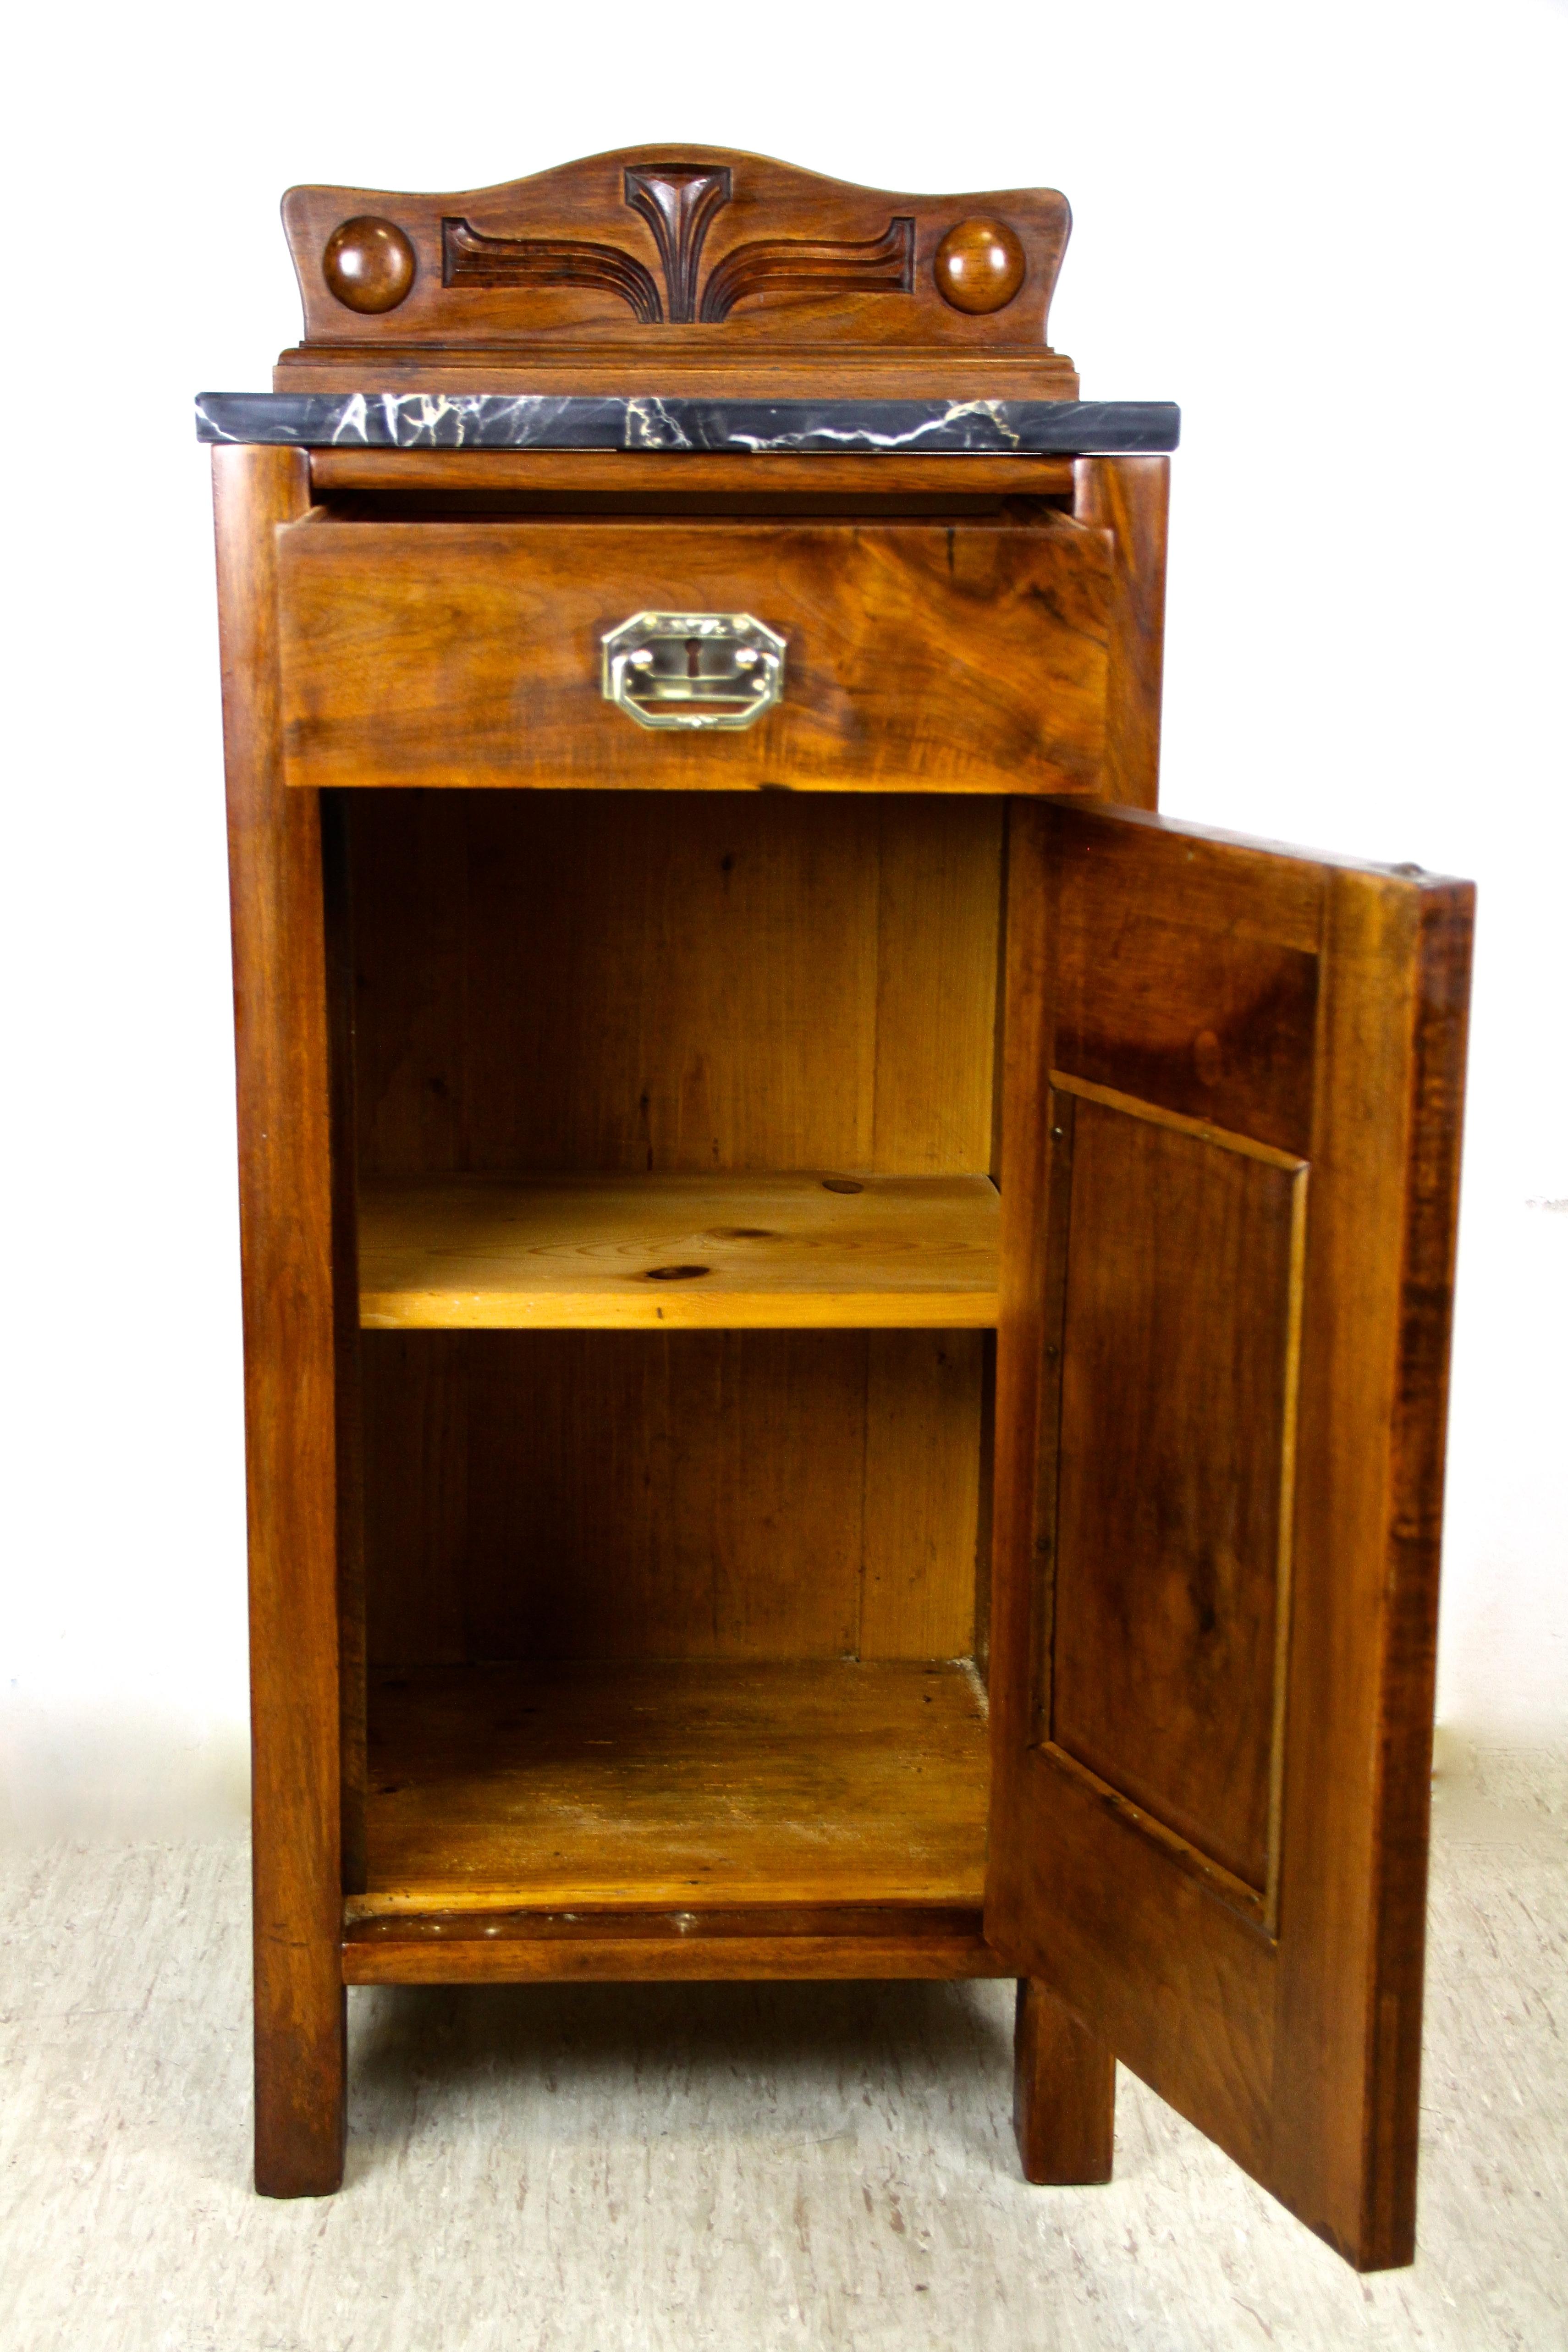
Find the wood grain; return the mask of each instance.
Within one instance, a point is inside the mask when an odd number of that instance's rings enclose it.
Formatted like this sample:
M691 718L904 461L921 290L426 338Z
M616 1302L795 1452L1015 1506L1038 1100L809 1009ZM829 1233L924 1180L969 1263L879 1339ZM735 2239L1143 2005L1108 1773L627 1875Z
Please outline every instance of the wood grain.
M365 1465L366 1644L371 1662L461 1663L467 1655L466 1571L470 1522L469 1349L462 1333L368 1333L361 1349Z
M1291 1490L1283 1458L1292 1440L1304 1176L1131 1112L1080 1099L1072 1125L1070 1197L1061 1241L1067 1252L1057 1453L1057 1532L1045 1737L1263 1895L1270 1878L1278 1652L1284 1612Z
M1362 2268L1409 2260L1413 2239L1419 1935L1412 1929L1425 1873L1418 1782L1430 1749L1430 1653L1470 893L1465 886L1261 849L1134 814L1090 813L1015 812L1010 847L1009 998L998 1361L993 1802L986 1925L992 1942L1045 1980L1116 2053ZM1104 1573L1098 1553L1069 1559L1072 1529L1048 1507L1060 1432L1044 1419L1053 1133L1046 1101L1051 1066L1133 1095L1141 1088L1182 1118L1203 1086L1258 1144L1310 1160L1276 1936L1187 1869L1101 1791L1066 1780L1031 1741L1029 1649L1047 1559L1061 1578ZM1195 1753L1205 1724L1222 1754L1234 1699L1191 1679L1152 1727L1169 1754ZM1113 924L1117 970L1089 1025L1074 966ZM1278 1298L1244 1288L1228 1307L1238 1329L1258 1314L1278 1325ZM1255 984L1266 971L1298 972L1314 967L1283 992ZM1131 1389L1142 1341L1135 1314L1125 1332ZM1166 1246L1196 1269L1202 1254L1170 1232ZM1273 1423L1279 1397L1265 1382L1260 1411ZM1254 978L1237 986L1242 948Z
M308 468L299 452L219 447L214 460L235 977L245 1357L252 1713L256 2189L272 2196L318 2195L335 2189L341 2177L344 2135L344 2007L337 1955L342 1887L339 1648L340 1461L337 1381L341 1320L335 1297L328 987L319 808L316 796L284 791L277 687L277 534L308 504Z
M504 1983L551 1981L831 1980L987 1978L1006 1973L982 1937L979 1909L843 1905L668 1913L455 1912L348 1920L341 1963L345 1983Z
M1050 1354L1062 1309L1051 1272L1067 1262L1055 1239L1069 1200L1050 1114L1051 1074L1057 1047L1057 908L1064 874L1052 821L1045 812L1014 808L1009 827L1006 1052L1001 1196L1003 1226L997 1376L990 1687L993 1770L986 1932L1000 1949L1048 1983L1118 2056L1255 2174L1266 2161L1271 1969L1269 1948L1231 1916L1218 1926L1193 1884L1134 1832L1111 1820L1093 1791L1052 1769L1037 1744L1040 1699L1036 1664L1049 1638L1049 1605L1057 1544L1055 1484L1060 1353Z
M965 501L1008 497L1072 498L1075 460L1040 456L935 456L893 453L787 453L354 448L340 446L309 451L311 486L318 497L361 491L403 496L424 494L655 496L674 501L698 492L740 500L762 493L787 498L793 512L811 512L818 499L854 498L873 514L890 498Z
M991 1168L1003 810L985 799L390 792L352 795L361 1164L369 1174L846 1171L860 1175L967 1177Z
M468 1655L476 1659L837 1659L854 1654L862 1580L867 1338L852 1333L474 1334L469 1355L469 1522L456 1573L465 1591Z
M371 1181L361 1193L361 1319L367 1328L598 1328L984 1327L995 1321L997 1193L988 1178L824 1177L794 1174L717 1179L706 1176L563 1177L524 1184L493 1176Z
M1360 2268L1380 2268L1414 2259L1430 1769L1447 1401L1474 898L1472 887L1416 873L1367 881L1342 868L1328 877L1323 934L1337 982L1324 1011L1316 1160L1322 1205L1309 1242L1288 1755L1284 1789L1282 1920L1296 1922L1294 1940L1282 1937L1277 2056L1278 2153L1287 2202Z
M1104 756L1110 547L1103 535L1050 509L1030 524L691 524L657 520L308 521L285 534L281 547L287 778L298 787L509 786L1062 793L1094 790ZM648 731L602 698L601 639L643 609L752 614L787 639L784 698L752 728L727 734Z
M983 1334L922 1332L365 1334L371 1656L383 1665L489 1658L965 1657L974 1646L977 1526L983 1505Z
M364 1497L358 1252L359 1231L353 1035L354 987L350 861L345 808L340 796L322 804L321 849L328 1017L336 1446L341 1871L345 1888L356 1888L362 1880L365 1764L365 1671Z
M682 1909L843 1902L975 1907L984 1878L987 1757L983 1706L971 1674L959 1665L827 1663L759 1665L598 1665L401 1670L371 1678L367 1891L355 1900L355 1916L526 1906Z
M1046 343L1048 308L1071 223L1067 203L1056 191L1034 189L938 196L866 189L732 149L662 147L621 150L490 189L423 196L336 187L294 188L284 200L285 225L305 307L306 342L279 360L278 385L327 382L373 390L388 365L461 362L470 392L507 385L564 359L634 394L679 388L767 365L776 397L796 385L818 391L845 366L947 368L937 396L970 397L969 379L1003 369L1043 397L1075 397L1076 374ZM341 223L370 215L408 238L416 260L412 288L389 315L359 314L334 299L322 260ZM1005 311L966 316L941 297L935 268L939 247L961 223L983 215L1027 263L1027 275Z
M977 1654L981 1585L988 1577L988 1549L981 1539L990 1483L986 1423L985 1341L967 1334L931 1332L912 1342L903 1333L873 1334L867 1341L864 1477L857 1655L864 1659L951 1659Z
M1018 1982L1015 2021L1013 2124L1024 2178L1033 2185L1099 2185L1113 2177L1115 2058L1037 1978Z
M661 395L731 400L899 398L935 403L1079 398L1077 373L1062 355L1033 350L932 347L918 349L825 343L783 350L753 346L731 358L719 357L713 329L700 325L693 329L659 328ZM595 340L591 347L562 338L531 343L502 343L453 350L412 343L340 349L305 343L281 354L272 372L274 390L289 393L423 394L458 400L480 392L561 398L604 393L621 398L647 397L648 341Z
M1112 562L1105 755L1099 790L1107 800L1152 811L1157 806L1162 702L1169 478L1167 457L1082 457L1074 461L1074 515L1081 524L1109 533Z
M1286 860L1256 845L1206 839L1196 827L1153 833L1113 824L1059 840L1054 919L1059 932L1052 988L1057 1067L1071 1075L1301 1159L1311 1148L1322 890L1310 860ZM1237 878L1246 875L1270 900L1270 920L1258 921L1245 899L1238 911Z
M1003 809L977 798L393 793L352 795L361 1162L371 1198L380 1174L619 1170L629 1175L844 1169L862 1178L973 1176L990 1165ZM967 1655L974 1639L984 1367L977 1343L925 1328L869 1346L862 1337L636 1339L366 1333L372 1655L384 1662L482 1655L591 1654L608 1639L625 1654Z
M877 836L873 1097L871 1166L890 1173L942 1175L991 1171L988 1126L993 1126L1003 901L1005 802L972 803L946 794L883 801Z

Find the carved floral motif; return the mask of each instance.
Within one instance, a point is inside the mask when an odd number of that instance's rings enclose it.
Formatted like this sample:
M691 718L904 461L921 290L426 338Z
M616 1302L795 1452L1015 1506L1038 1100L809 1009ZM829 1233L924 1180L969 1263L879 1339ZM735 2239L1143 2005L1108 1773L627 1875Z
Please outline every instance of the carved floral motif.
M520 238L486 235L462 217L443 219L443 284L451 287L574 286L611 293L626 302L640 324L720 322L742 301L772 293L859 294L913 291L915 225L912 217L895 216L880 238L860 243L807 239L764 240L735 248L711 270L699 302L697 289L703 246L716 214L732 199L730 169L672 162L626 169L623 181L624 202L648 223L656 245L666 289L663 298L653 275L639 258L612 244L566 238Z
M695 316L696 280L702 246L715 213L731 200L731 176L728 169L706 170L695 166L661 165L624 172L625 201L648 221L657 244L668 290L668 313L671 323L689 323Z

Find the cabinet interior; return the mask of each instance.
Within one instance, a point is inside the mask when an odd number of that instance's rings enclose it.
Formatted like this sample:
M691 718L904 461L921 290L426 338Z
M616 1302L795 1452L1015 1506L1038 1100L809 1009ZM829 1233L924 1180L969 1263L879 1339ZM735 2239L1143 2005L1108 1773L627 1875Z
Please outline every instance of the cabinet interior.
M352 1075L359 1181L368 1726L361 1913L517 1906L979 1903L984 1868L990 1403L996 1307L998 1029L1006 803L988 796L399 790L341 796L353 941Z

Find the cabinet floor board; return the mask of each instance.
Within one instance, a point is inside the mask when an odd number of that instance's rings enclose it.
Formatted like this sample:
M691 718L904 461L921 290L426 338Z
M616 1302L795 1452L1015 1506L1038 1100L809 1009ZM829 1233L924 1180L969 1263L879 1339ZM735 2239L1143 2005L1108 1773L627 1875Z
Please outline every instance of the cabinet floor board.
M967 1663L827 1663L489 1665L390 1670L371 1676L366 1889L352 1904L357 1916L535 1906L569 1911L597 1906L688 1910L841 1903L977 1907L983 1897L988 1741L983 1699Z

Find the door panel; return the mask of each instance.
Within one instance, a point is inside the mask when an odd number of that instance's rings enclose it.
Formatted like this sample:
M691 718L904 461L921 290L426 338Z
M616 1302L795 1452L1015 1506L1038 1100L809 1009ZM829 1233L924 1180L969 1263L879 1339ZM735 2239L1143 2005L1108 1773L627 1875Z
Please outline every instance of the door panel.
M1128 2063L1352 2260L1371 2268L1411 2258L1433 1644L1449 1300L1471 905L1469 887L1269 850L1127 811L1013 804L997 1421L992 1820L986 1931L1020 1973L1041 1978Z
M1057 1561L1036 1735L1238 1879L1260 1917L1269 1893L1282 1593L1289 1569L1289 1500L1306 1181L1303 1164L1225 1135L1195 1133L1145 1104L1079 1098L1067 1080L1051 1091L1051 1126L1070 1163L1058 1456Z

